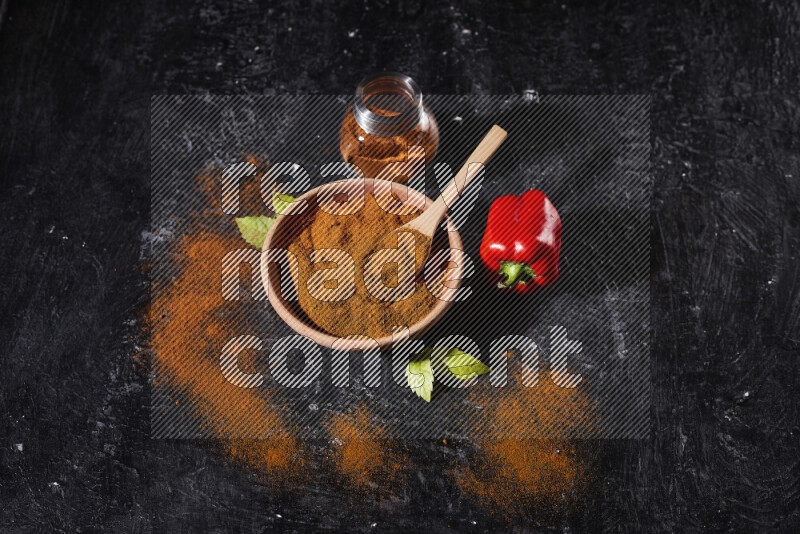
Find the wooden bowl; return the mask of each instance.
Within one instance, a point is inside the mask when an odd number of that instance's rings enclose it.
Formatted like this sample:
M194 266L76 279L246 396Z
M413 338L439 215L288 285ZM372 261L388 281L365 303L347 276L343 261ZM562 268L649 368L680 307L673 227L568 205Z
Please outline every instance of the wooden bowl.
M272 248L286 249L291 238L292 223L294 218L303 215L291 215L292 207L302 205L299 201L308 200L315 201L318 194L335 187L359 189L362 181L365 193L372 194L376 183L389 188L400 198L404 198L407 192L409 201L413 205L423 209L434 202L430 198L402 184L367 178L361 179L357 178L332 182L313 189L300 196L286 211L277 217L264 242L261 259L261 277L268 295L268 300L276 312L295 332L325 347L350 351L383 350L390 348L393 340L392 336L387 336L373 340L364 337L343 339L321 330L307 319L299 310L299 306L285 300L281 290L280 271L277 264L272 263L269 253ZM448 238L455 279L451 277L442 295L428 314L416 324L411 325L405 333L411 340L420 337L443 317L452 304L452 298L460 286L463 274L464 256L462 240L451 220L447 217ZM296 286L298 278L296 271L292 269L292 280ZM314 201L307 205L312 209L317 209Z

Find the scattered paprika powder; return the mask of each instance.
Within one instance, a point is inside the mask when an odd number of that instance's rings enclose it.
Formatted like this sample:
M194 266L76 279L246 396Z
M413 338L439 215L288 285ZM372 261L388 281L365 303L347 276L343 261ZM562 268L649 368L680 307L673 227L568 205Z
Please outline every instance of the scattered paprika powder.
M208 218L222 216L214 200L189 222L196 230L173 240L171 252L178 268L172 285L154 293L149 316L150 346L159 381L169 385L179 397L191 398L190 408L208 434L220 438L217 450L231 461L264 476L273 484L303 486L315 464L307 461L309 452L281 415L271 407L272 391L266 387L251 389L229 388L219 370L218 357L220 347L228 333L223 312L230 306L217 290L222 256L242 245L237 239L214 232ZM487 406L492 420L497 423L495 433L479 427L466 441L478 444L467 467L457 465L451 470L452 480L482 507L509 515L523 515L536 506L564 506L572 495L579 494L591 475L588 463L581 451L567 440L506 439L506 432L525 424L556 425L593 417L593 409L581 389L565 391L544 379L539 388L509 389L507 398L475 389L475 401ZM341 484L355 495L392 487L406 476L411 465L399 442L382 430L363 404L350 414L332 414L327 427L333 444L327 448ZM276 428L279 435L266 439L224 439L231 428ZM209 199L215 199L219 186L219 174L203 172L198 184ZM404 223L403 218L387 225ZM372 243L364 239L365 248ZM319 246L316 240L307 243Z

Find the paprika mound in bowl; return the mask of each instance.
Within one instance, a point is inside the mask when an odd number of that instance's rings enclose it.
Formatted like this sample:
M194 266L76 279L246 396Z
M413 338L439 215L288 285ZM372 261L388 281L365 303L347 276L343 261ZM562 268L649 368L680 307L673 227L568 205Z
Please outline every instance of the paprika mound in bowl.
M359 178L328 183L299 196L277 217L264 242L261 259L261 275L270 303L277 313L294 331L326 347L350 350L384 349L405 337L417 338L434 325L448 310L461 283L464 263L463 243L452 222L447 218L448 231L435 235L431 256L422 272L415 276L403 267L403 262L385 260L387 252L371 249L381 237L419 215L433 201L424 195L401 184L375 179ZM421 243L408 232L396 241L398 250L405 246L412 262ZM380 281L376 283L371 269L376 269ZM375 292L376 284L384 291Z

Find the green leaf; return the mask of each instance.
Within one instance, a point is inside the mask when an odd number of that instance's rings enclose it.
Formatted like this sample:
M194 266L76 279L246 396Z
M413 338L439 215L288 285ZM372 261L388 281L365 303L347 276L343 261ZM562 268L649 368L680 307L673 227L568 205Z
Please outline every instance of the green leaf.
M252 217L236 218L236 223L244 240L259 249L262 249L267 234L275 219L265 216L254 216Z
M444 359L444 364L451 373L458 378L464 380L472 378L490 372L490 368L474 357L458 349L450 349Z
M272 201L273 209L276 215L281 214L286 208L289 204L295 200L295 197L278 193L277 191L273 191Z
M406 369L406 375L409 387L420 397L430 403L433 389L434 376L431 365L430 355L432 351L427 349L410 361Z

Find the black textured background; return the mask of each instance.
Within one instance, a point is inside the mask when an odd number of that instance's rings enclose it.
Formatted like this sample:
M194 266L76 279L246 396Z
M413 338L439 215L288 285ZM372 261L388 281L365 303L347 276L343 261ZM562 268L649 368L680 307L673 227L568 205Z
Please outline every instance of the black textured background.
M696 2L647 7L641 2L531 2L509 7L483 1L454 6L428 1L335 3L288 1L259 8L255 2L170 1L146 2L0 0L3 13L0 28L0 303L0 530L232 531L423 528L429 531L494 531L509 524L464 499L441 473L443 464L459 459L470 445L423 443L413 446L410 482L391 499L352 499L322 476L303 488L278 490L220 458L202 443L149 441L146 369L135 357L143 340L138 317L147 301L147 284L139 262L149 203L149 101L152 93L349 93L361 75L381 67L409 73L430 93L640 93L652 94L654 199L652 215L653 435L649 440L588 442L599 478L579 505L563 511L533 510L514 525L521 529L643 531L695 530L788 531L800 527L797 390L800 343L800 143L798 139L800 8L793 2Z

